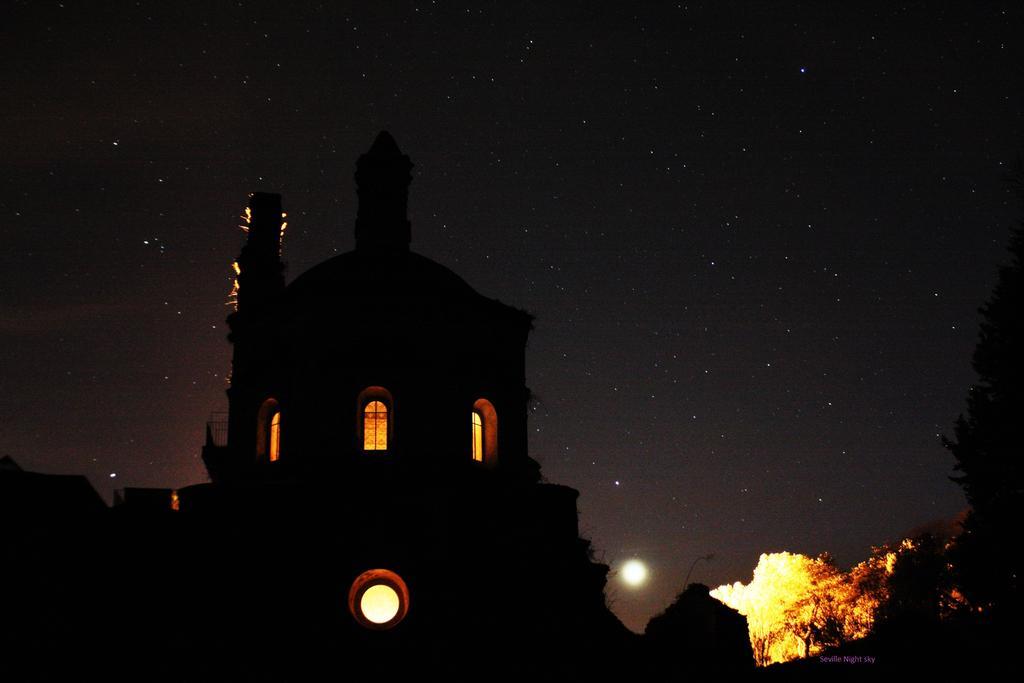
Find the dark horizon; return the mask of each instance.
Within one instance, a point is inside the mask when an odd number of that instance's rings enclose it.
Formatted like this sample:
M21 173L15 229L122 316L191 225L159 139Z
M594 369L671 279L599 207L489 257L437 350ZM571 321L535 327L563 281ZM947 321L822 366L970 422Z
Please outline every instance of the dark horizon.
M124 486L180 487L205 480L200 454L208 413L223 409L230 349L225 337L232 264L243 242L238 217L252 191L280 192L290 225L283 240L288 281L354 244L354 162L381 129L388 129L415 164L409 200L413 250L452 269L480 293L536 315L527 353L528 384L535 393L529 447L547 480L579 489L580 528L613 567L636 555L652 569L648 586L633 591L612 580L615 611L635 631L672 602L695 558L714 553L690 578L709 585L748 580L762 552L832 553L845 567L924 525L951 519L967 507L940 439L964 410L979 319L1021 208L1004 181L1021 149L1021 7L1008 3L982 7L771 7L691 3L682 7L596 9L584 3L530 4L518 11L409 4L393 8L129 5L97 11L70 5L16 6L0 43L10 73L1 166L7 243L0 262L3 407L0 451L31 471L87 475L102 496Z

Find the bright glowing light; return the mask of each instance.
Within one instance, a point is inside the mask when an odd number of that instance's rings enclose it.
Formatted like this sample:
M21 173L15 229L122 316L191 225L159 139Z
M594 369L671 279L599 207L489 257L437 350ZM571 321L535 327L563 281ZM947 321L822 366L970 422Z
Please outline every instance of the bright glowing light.
M363 594L360 600L359 608L365 618L375 624L384 624L392 620L398 614L400 607L400 599L398 594L392 587L385 584L376 584L367 589Z
M359 624L366 628L377 630L383 630L392 628L402 621L408 612L410 599L408 588L402 578L392 571L385 569L371 569L360 574L353 582L349 591L348 600L349 611Z
M227 305L233 306L234 310L238 310L239 277L241 270L240 266L236 260L232 265L234 273L232 277L232 287L229 294ZM238 226L244 233L248 234L252 219L252 215L251 208L247 206L244 210L240 217L244 222Z
M762 554L750 582L727 584L710 591L710 595L747 617L748 633L757 665L762 666L803 657L813 657L827 648L868 635L880 605L889 598L888 580L901 554L915 549L912 541L904 540L894 549L876 548L871 557L844 572L836 568L829 560L785 552Z
M281 412L275 412L271 420L270 429L269 460L272 462L279 460L280 438L280 424Z
M238 307L239 280L239 276L241 272L241 268L237 261L232 261L232 269L234 274L232 278L232 288L229 294L227 305L232 305L236 311Z
M623 581L629 586L633 587L637 587L641 585L646 581L648 574L648 570L644 563L636 559L631 559L624 564L620 570Z
M471 457L474 461L479 462L491 468L497 464L497 448L498 444L497 429L497 415L493 404L485 398L478 398L473 405L471 425L472 433Z
M484 430L483 421L480 413L474 410L471 415L472 421L472 458L474 461L483 462L484 458Z
M364 410L364 451L387 451L388 414L387 406L383 402L375 400L367 404Z

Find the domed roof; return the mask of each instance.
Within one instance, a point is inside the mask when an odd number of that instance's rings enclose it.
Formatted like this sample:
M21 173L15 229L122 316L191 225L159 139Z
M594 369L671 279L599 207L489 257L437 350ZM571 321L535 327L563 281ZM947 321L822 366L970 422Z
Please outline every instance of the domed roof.
M350 316L358 310L371 314L377 305L388 301L390 307L421 312L446 310L445 317L470 313L510 319L528 326L532 316L479 294L460 277L444 266L410 251L410 224L407 217L407 200L412 164L407 155L402 154L392 136L385 131L379 134L368 152L359 158L355 175L359 200L356 222L356 249L334 257L302 274L286 288L284 300L291 316L327 310Z
M312 268L294 280L286 289L285 300L294 306L305 300L334 299L372 295L379 298L426 299L450 302L461 300L482 303L489 300L479 294L458 275L432 260L410 251L383 249L357 249L334 257Z

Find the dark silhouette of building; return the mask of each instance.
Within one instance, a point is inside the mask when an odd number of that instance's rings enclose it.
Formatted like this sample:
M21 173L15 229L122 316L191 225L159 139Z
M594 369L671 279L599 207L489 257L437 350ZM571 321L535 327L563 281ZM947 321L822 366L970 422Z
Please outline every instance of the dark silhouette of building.
M755 662L749 638L746 618L712 597L707 586L700 584L690 584L664 612L651 618L645 629L644 640L647 655L645 664L652 678L668 680L702 680L745 676L754 672Z
M0 620L0 681L54 680L73 665L79 669L101 671L87 659L94 641L92 635L102 628L109 595L103 588L111 578L109 509L84 476L46 474L24 471L9 457L0 458L0 586L3 616Z
M406 206L412 165L389 134L382 132L357 165L356 250L327 260L286 285L281 257L282 199L274 194L252 194L247 241L236 263L238 308L228 317L233 354L226 420L210 422L202 455L212 481L180 489L125 489L108 510L83 480L21 473L12 463L0 463L7 508L29 511L35 522L2 545L15 579L30 587L6 618L14 626L13 649L0 662L11 681L94 677L119 680L395 680L430 675L459 680L519 677L604 677L621 668L636 640L606 608L603 592L608 567L591 560L590 543L578 535L575 489L542 482L539 465L528 455L525 350L531 315L479 294L445 267L412 252Z
M212 481L180 489L124 489L108 509L83 478L24 473L9 459L0 462L0 500L9 529L1 545L8 593L0 677L6 680L65 680L75 678L164 681L229 680L397 680L425 674L453 679L605 676L622 668L637 641L606 608L603 592L608 567L591 560L590 545L577 531L576 490L541 481L539 465L528 456L525 346L532 316L479 294L450 270L411 251L406 206L411 164L388 133L381 133L356 168L359 202L355 251L332 258L286 284L281 256L282 200L274 194L252 194L247 241L237 261L237 309L228 317L233 354L226 420L210 422L202 455Z
M285 286L280 245L282 213L278 195L253 194L248 239L238 260L237 310L229 318L234 349L226 441L218 445L211 427L202 453L213 483L178 491L179 513L217 520L242 545L219 558L222 567L255 554L261 570L232 586L238 604L255 591L267 594L269 604L243 620L255 637L287 622L296 648L318 642L316 669L329 668L340 652L361 653L338 666L368 676L430 669L466 677L514 671L526 674L574 673L601 665L593 659L594 644L625 638L625 631L604 605L606 566L589 561L589 544L577 533L576 490L540 482L539 466L527 453L525 346L532 316L479 294L448 269L410 251L410 225L405 213L412 165L389 134L381 133L356 168L359 201L355 250L326 261ZM269 575L278 583L268 592Z

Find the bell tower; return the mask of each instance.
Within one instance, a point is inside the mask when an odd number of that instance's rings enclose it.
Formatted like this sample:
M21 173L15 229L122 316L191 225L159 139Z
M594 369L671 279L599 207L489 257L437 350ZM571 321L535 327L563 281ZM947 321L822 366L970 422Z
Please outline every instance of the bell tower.
M267 412L266 401L274 395L279 373L274 361L276 321L285 287L284 266L281 256L284 221L280 194L253 193L245 216L247 239L234 265L236 271L235 310L227 318L233 350L230 385L227 391L229 407L226 444L216 444L209 428L202 458L213 481L236 478L253 468L258 451L270 451L274 414L260 415L261 410Z

